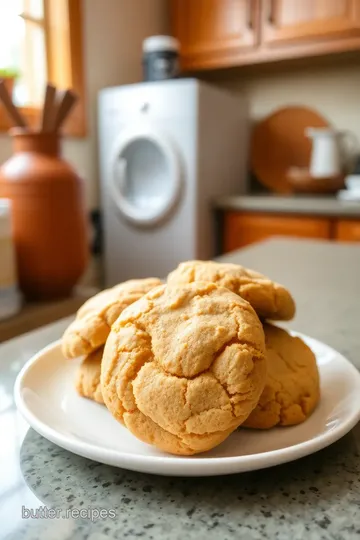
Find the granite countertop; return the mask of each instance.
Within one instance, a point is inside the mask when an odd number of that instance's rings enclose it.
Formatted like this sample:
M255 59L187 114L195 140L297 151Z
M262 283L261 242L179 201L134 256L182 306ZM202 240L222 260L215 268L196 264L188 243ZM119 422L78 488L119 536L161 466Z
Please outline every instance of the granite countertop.
M137 538L160 540L191 539L267 539L294 540L306 538L311 540L324 539L341 540L360 538L360 424L341 440L320 452L297 461L266 470L224 477L192 478L160 477L113 468L74 455L49 442L31 429L15 410L13 399L13 386L17 373L26 360L40 348L59 337L70 320L66 319L0 345L0 538L15 540L95 540ZM296 240L271 240L233 253L221 258L226 261L242 263L267 274L290 288L298 304L297 318L288 325L326 342L345 355L360 369L359 341L360 315L360 246ZM64 511L70 508L113 509L116 518L96 519L64 519ZM21 515L41 507L61 508L62 517L58 519L24 519Z
M287 196L265 195L236 195L232 196L221 196L214 199L213 204L215 208L226 210L245 211L275 213L282 213L306 215L305 214L331 217L360 218L360 202L346 201L340 201L334 197L314 196L305 196L291 195Z

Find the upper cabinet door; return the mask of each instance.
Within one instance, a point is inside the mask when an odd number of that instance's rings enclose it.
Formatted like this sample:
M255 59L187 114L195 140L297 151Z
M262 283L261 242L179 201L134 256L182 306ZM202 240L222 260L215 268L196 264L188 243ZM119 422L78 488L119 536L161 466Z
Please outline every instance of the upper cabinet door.
M219 66L224 65L235 65L238 61L239 57L247 48L251 48L257 45L259 17L259 0L172 0L171 5L172 27L174 35L179 39L181 46L181 55L183 67L187 68Z
M262 41L270 44L298 42L324 38L360 35L360 0L263 0L263 32Z

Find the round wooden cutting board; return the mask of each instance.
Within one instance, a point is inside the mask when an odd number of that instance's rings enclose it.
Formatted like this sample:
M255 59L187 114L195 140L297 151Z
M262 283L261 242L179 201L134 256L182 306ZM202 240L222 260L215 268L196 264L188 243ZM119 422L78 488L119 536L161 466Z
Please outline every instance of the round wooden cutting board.
M329 123L317 112L305 107L294 106L281 108L256 125L253 131L251 149L251 167L257 178L264 186L278 193L289 193L294 190L287 179L287 172L290 167L309 167L312 143L305 133L306 127L328 127Z

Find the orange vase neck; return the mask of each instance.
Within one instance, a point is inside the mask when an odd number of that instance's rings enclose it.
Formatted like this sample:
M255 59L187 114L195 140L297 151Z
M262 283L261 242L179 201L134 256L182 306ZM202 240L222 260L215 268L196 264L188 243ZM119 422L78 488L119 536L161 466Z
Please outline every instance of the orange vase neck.
M58 133L50 133L30 132L16 128L10 131L13 142L13 153L32 152L55 156L60 156L60 137Z

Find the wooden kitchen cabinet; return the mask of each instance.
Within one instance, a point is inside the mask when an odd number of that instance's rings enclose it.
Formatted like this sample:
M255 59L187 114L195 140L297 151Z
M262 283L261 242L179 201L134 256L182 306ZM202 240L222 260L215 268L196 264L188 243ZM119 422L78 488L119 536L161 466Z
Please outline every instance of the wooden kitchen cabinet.
M186 68L215 65L219 66L237 63L246 49L255 47L258 38L257 25L258 0L171 0L171 14L173 33L179 39L181 46L181 58Z
M263 42L278 45L312 39L329 38L337 38L360 35L360 0L264 0L263 26Z
M343 52L360 49L360 0L170 0L172 32L180 41L182 66L185 71L268 62L299 57L315 56L335 52Z
M360 242L360 221L346 220L340 220L335 223L335 231L334 238L339 241Z
M281 215L276 215L257 213L226 212L224 216L223 243L223 252L231 251L252 243L260 241L273 236L287 236L320 239L330 239L331 235L331 222L328 218L323 218Z

